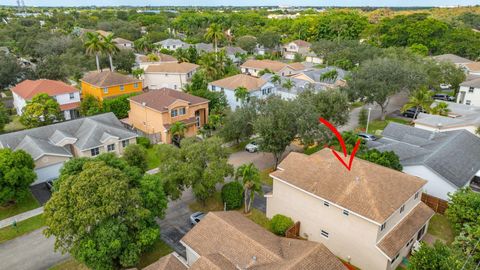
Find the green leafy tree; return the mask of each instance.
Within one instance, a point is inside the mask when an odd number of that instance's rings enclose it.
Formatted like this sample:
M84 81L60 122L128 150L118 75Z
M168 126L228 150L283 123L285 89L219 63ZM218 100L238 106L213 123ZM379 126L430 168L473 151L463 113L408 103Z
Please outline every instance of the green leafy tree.
M320 80L325 81L336 81L336 80L338 76L338 71L335 69L333 69L324 73L320 76Z
M163 186L163 181L160 176L155 174L151 175L149 174L145 174L140 181L140 194L143 199L145 207L150 210L152 214L156 217L164 218L165 212L167 208L168 200L164 193Z
M415 112L413 118L415 120L418 114L422 109L427 111L430 110L430 107L433 102L432 94L426 87L422 87L414 92L412 94L409 98L408 102L402 107L401 112L405 112L407 110L411 108L415 108Z
M243 104L249 100L249 94L250 94L247 88L242 86L239 87L238 87L234 90L235 94L235 97L237 101L240 100L242 104Z
M95 55L96 61L97 70L100 71L100 65L99 58L100 54L104 51L104 48L103 43L99 34L95 32L87 32L85 36L86 39L84 45L86 49L86 53L90 55Z
M28 101L26 105L23 109L23 112L20 118L20 122L28 128L32 128L42 126L49 125L55 122L63 120L63 114L60 109L58 102L53 98L44 93L41 93L34 96L31 101Z
M221 92L216 92L208 90L207 86L208 84L205 73L202 71L198 71L193 75L190 83L186 85L185 90L187 93L204 98L209 100L209 111L210 115L214 114L223 113L228 105L225 95Z
M258 117L254 124L254 132L260 136L260 150L274 154L275 166L275 170L286 148L293 140L297 133L296 120L296 115L290 112L295 111L295 106L291 102L283 100L279 97L275 96L271 96L265 100L265 104L259 107Z
M419 55L423 56L427 56L429 52L429 48L422 44L412 44L408 49L412 52Z
M11 149L5 148L0 150L0 205L8 203L14 203L17 201L21 201L29 192L29 187L37 177L34 171L35 164L31 156L23 150L12 151Z
M159 236L159 229L154 219L155 214L160 212L156 204L152 210L147 208L149 201L142 198L142 192L151 187L142 180L143 189L138 187L138 182L124 171L111 165L100 159L96 158L91 160L85 160L81 170L74 175L61 175L57 186L58 188L46 205L44 214L47 227L44 232L47 237L55 236L55 250L69 253L77 260L94 269L110 269L133 266L138 262L139 255L156 241ZM110 160L112 156L104 156Z
M295 224L294 223L293 220L289 217L280 214L276 214L272 219L270 222L270 226L272 231L276 234L281 236L285 236L286 231L291 227Z
M0 132L3 132L4 128L10 121L9 113L8 112L7 108L5 108L4 104L0 102Z
M257 37L258 43L263 46L267 49L272 50L277 49L278 47L281 43L281 35L276 32L268 30L260 32L260 33Z
M120 51L120 49L118 48L113 40L113 34L109 34L109 35L102 37L103 51L108 55L110 66L110 70L113 71L114 69L113 63L112 56Z
M180 149L177 147L170 144L161 144L159 145L155 145L154 148L156 154L159 160L159 174L163 180L163 188L166 194L170 200L175 200L181 197L182 193L188 186L184 173L185 171L186 163L185 163Z
M229 210L238 209L242 206L243 202L243 195L244 191L243 186L239 182L233 181L223 185L221 192L222 200L225 204L226 206L226 210Z
M135 54L130 50L121 50L113 54L113 60L116 64L115 66L117 70L122 71L128 73L132 73L132 69L135 63Z
M471 260L476 264L480 264L480 225L477 223L480 222L480 217L476 224L466 224L463 228L459 235L455 237L455 239L452 244L453 248L455 248L463 252L466 257L471 256Z
M464 225L474 225L478 224L478 218L480 215L480 194L473 191L469 188L463 188L458 190L452 194L449 194L449 204L445 214L458 233L463 229Z
M124 149L123 155L123 159L125 159L130 166L134 166L141 169L144 173L146 171L148 166L146 149L142 146L137 144L133 144L128 146Z
M295 85L295 84L291 79L287 79L283 82L282 87L283 87L289 91L291 91L291 90Z
M276 85L281 83L281 78L278 74L274 74L271 79L271 82Z
M260 173L253 163L245 164L237 168L235 175L235 180L241 182L243 186L244 192L243 199L244 197L244 212L248 214L251 210L252 205L256 194L260 196L263 194L261 181L260 178Z
M139 79L143 76L144 72L144 69L138 68L132 70L132 74L135 78Z
M18 78L22 71L22 69L20 65L19 65L15 56L11 54L6 54L2 51L1 53L0 51L0 63L2 63L0 66L0 89L3 89L8 87L16 83Z
M52 55L47 57L39 62L35 70L35 77L37 78L54 80L58 80L65 81L68 75L67 71L62 59L58 56Z
M129 98L137 94L135 93L131 93L133 94L127 94L108 99L104 99L103 102L102 108L104 112L113 112L117 118L121 119L124 118L128 117L128 113L130 109L130 105Z
M134 45L136 50L146 53L150 52L153 48L153 44L149 37L150 36L144 36L134 41Z
M359 155L360 158L382 166L390 168L398 171L402 171L403 167L400 162L399 158L393 151L389 151L381 152L375 149L370 149L363 154Z
M177 137L180 139L184 137L184 135L188 128L186 124L184 122L178 121L172 124L169 130L169 132L173 137Z
M227 142L234 141L238 144L242 140L250 138L254 133L253 127L257 116L257 111L256 103L251 102L241 107L237 108L234 112L230 112L226 115L224 123L220 130L219 135Z
M80 114L84 116L90 116L98 114L102 112L101 102L94 96L92 95L85 95L82 100L80 104Z
M427 270L431 269L442 270L463 270L467 269L472 270L474 269L474 265L472 264L472 260L468 261L466 259L461 252L451 248L444 244L438 241L431 247L423 243L420 250L414 253L409 259L408 270Z
M237 46L238 46L249 53L253 53L254 49L255 50L257 43L257 38L253 36L247 35L246 36L242 36L236 39L236 42Z

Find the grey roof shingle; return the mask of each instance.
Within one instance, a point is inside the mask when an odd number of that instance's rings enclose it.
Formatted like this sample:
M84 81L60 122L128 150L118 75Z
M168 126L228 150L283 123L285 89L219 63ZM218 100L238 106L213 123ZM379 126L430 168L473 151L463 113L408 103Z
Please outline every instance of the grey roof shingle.
M426 166L445 179L458 187L462 187L466 185L480 169L480 138L465 130L460 130L441 132L431 131L391 122L385 129L382 134L383 138L376 141L366 143L370 148L374 148L380 151L393 151L398 155L403 166L422 165Z
M339 68L331 67L325 67L327 68L317 69L313 69L305 71L302 73L309 77L316 82L320 82L332 84L336 82L338 80L343 80L347 74L347 71L344 70ZM337 73L337 77L335 80L329 79L327 79L321 80L321 76L326 73L331 71L336 69Z
M99 115L77 119L41 127L0 135L0 146L5 148L18 149L22 149L29 153L35 160L46 154L66 156L73 156L69 148L55 145L60 142L63 138L76 138L74 145L82 151L103 145L101 140L105 133L118 137L121 140L136 137L135 133L124 128L121 122L117 119L113 113L107 113Z

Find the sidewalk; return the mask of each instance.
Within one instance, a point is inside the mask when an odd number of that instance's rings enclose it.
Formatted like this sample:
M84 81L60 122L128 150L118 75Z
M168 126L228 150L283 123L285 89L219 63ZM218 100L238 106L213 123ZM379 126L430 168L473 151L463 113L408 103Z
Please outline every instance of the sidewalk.
M19 222L38 215L42 214L44 209L42 208L44 207L40 207L35 209L34 209L5 219L1 220L0 221L0 228L3 228L12 225L14 221Z

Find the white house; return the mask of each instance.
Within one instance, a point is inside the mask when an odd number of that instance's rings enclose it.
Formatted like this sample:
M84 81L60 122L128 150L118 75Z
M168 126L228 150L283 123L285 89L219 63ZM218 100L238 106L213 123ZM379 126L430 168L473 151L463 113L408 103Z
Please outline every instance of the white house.
M361 269L376 270L394 270L410 252L414 242L421 240L426 233L430 219L435 213L421 201L421 193L426 180L413 176L357 158L353 161L351 169L347 170L328 147L318 152L311 155L292 152L280 163L277 170L270 174L273 179L273 191L265 195L267 202L266 214L269 219L279 213L300 222L300 236L310 241L322 243L335 255Z
M116 38L112 40L118 48L121 49L128 49L126 50L133 49L134 47L134 43L131 41L126 39L120 38Z
M472 80L466 81L460 84L460 87L459 92L457 96L457 103L468 105L480 106L480 78L477 78Z
M155 45L159 46L160 49L176 50L180 48L183 48L187 47L187 43L184 42L178 39L167 39L162 41L154 43Z
M460 188L470 186L475 190L479 183L480 167L480 138L464 129L441 132L427 130L391 122L383 131L381 139L367 142L367 146L382 152L387 151L392 151L398 156L403 167L403 172L412 175L420 177L428 181L423 190L428 194L444 200L448 200L448 193L454 192Z
M233 76L211 82L208 86L210 91L219 92L223 92L231 109L234 110L241 105L241 101L235 95L235 90L240 87L245 87L249 93L249 97L255 97L261 99L266 97L269 95L274 93L274 84L266 80L248 75L244 74L238 74Z
M294 59L296 54L299 54L303 56L310 52L311 43L301 40L295 40L293 41L288 43L283 46L283 48L282 52L285 59L292 60Z
M64 113L65 120L76 119L79 115L78 109L80 105L80 90L79 90L72 86L60 81L41 79L38 80L26 80L18 84L11 89L13 96L13 103L18 115L22 115L23 109L32 98L38 94L45 93L54 98L59 103L61 111Z
M177 62L165 62L160 64L150 65L147 66L144 72L144 87L148 87L150 89L155 89L168 88L177 90L181 91L182 88L189 82L199 66L195 64L184 62L179 63Z
M300 72L304 70L305 66L300 63L289 63L289 64L277 61L269 60L248 60L240 66L241 72L245 74L254 76L259 77L259 72L266 70L270 70L276 74L283 76L287 76L295 74Z

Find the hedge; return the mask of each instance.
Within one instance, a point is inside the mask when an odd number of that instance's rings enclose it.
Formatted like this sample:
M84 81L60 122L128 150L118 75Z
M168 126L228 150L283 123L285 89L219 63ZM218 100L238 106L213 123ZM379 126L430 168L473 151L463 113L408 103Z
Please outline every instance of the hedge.
M291 227L295 224L294 223L293 220L289 217L279 214L277 214L271 219L270 224L272 232L276 234L281 236L285 236L285 232Z
M222 199L225 204L226 204L226 208L227 210L238 209L243 206L243 186L238 182L234 181L229 183L228 183L223 186L221 192Z

